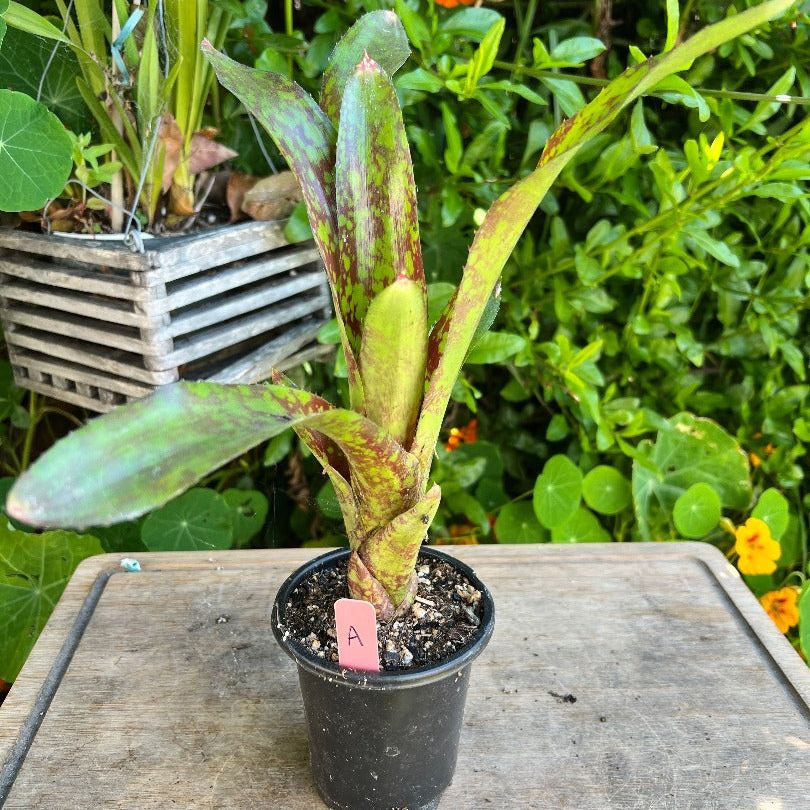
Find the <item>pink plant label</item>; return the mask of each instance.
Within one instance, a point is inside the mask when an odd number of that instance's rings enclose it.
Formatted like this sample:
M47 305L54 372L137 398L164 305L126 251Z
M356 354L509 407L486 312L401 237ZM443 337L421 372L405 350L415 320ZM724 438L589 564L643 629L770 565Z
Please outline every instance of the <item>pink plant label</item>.
M374 606L366 601L344 598L335 601L335 610L339 665L344 668L372 672L379 672L379 664L376 617Z

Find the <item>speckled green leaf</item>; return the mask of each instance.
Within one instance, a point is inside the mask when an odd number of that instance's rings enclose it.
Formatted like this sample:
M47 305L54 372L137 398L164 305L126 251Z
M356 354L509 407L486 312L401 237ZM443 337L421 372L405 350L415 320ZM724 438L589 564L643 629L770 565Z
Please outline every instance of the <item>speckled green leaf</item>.
M416 197L410 153L398 101L390 78L374 61L364 57L346 85L342 105L336 164L336 191L340 270L337 293L341 313L354 353L359 353L362 323L371 300L402 275L420 285L426 310L426 290L419 238Z
M342 97L346 84L365 53L376 62L391 76L404 64L410 53L407 36L397 15L391 11L371 11L359 19L347 32L337 44L322 78L320 101L321 107L337 128L340 114Z
M321 252L331 279L336 269L337 244L334 208L334 156L336 132L329 120L317 104L300 86L279 74L249 68L234 61L217 50L205 39L202 44L202 51L213 67L221 84L235 95L271 136L297 178L302 189L312 230Z
M6 502L7 513L31 525L80 527L90 525L104 525L133 518L168 501L198 481L205 474L261 442L295 425L309 426L332 439L346 457L355 490L375 527L402 511L403 503L415 501L419 478L416 460L402 449L387 433L356 412L334 409L321 398L301 390L280 386L225 386L208 383L179 383L162 388L152 396L99 417L53 446L17 481Z
M781 14L793 5L793 0L770 0L703 29L681 45L661 56L631 67L605 87L598 96L572 118L564 122L548 140L536 170L509 189L493 204L477 233L445 328L433 331L440 350L433 346L429 347L428 368L433 368L434 358L438 358L426 392L413 450L425 467L429 466L449 398L488 298L517 241L555 179L581 148L613 121L622 109L670 75L688 68L697 57Z
M414 506L398 515L380 530L369 537L361 546L360 555L368 570L384 587L395 607L399 607L405 599L411 601L415 591L410 592L415 583L413 571L419 550L437 510L441 499L441 489L435 484Z
M216 50L207 40L203 40L202 51L213 66L220 83L235 95L271 136L300 183L312 232L321 253L329 279L336 311L341 314L340 300L345 297L345 281L338 265L338 246L334 180L336 132L328 118L312 98L298 85L279 74L249 68L234 61ZM342 335L348 370L352 407L362 409L363 395L355 356L349 345L339 316L338 323Z

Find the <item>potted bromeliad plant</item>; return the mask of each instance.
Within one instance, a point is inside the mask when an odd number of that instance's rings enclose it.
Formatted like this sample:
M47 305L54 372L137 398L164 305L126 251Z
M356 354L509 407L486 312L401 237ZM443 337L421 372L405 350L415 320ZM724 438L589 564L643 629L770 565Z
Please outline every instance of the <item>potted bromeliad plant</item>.
M553 180L582 146L639 96L708 51L787 10L791 0L772 0L706 28L682 45L627 69L549 139L537 168L497 199L477 231L460 285L436 323L428 323L414 187L409 150L391 77L408 55L405 37L394 14L380 11L362 18L338 45L323 80L320 106L287 78L242 67L203 42L203 50L223 85L235 93L272 135L301 184L312 227L328 273L349 373L350 408L336 407L315 394L291 386L278 374L272 384L246 387L181 382L98 419L55 445L19 480L7 499L7 512L28 524L77 527L129 519L174 497L217 466L281 431L293 427L319 460L334 486L344 516L350 549L327 553L295 573L281 588L273 610L273 629L281 645L297 662L310 735L312 764L317 787L330 808L434 808L453 775L470 664L486 643L493 629L493 602L485 587L466 566L421 546L440 500L440 488L430 482L431 461L448 401L469 348L488 320L502 267ZM330 626L319 636L299 614L329 616L336 598L347 596L373 604L380 636L378 653L385 671L373 672L342 668L327 652ZM406 624L422 640L420 655L400 656L392 632ZM441 635L441 610L425 616L441 596L437 570L452 589L447 612L452 633Z

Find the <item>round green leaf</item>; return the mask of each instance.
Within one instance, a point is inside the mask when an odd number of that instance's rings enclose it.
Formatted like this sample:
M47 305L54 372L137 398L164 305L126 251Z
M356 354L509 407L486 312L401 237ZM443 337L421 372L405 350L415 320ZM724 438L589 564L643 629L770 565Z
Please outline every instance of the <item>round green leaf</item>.
M789 503L780 492L772 487L762 493L751 515L762 520L768 525L774 539L780 540L787 528L789 517Z
M218 550L230 548L233 542L234 532L231 510L223 498L212 489L194 488L151 513L142 524L141 539L149 551L177 551Z
M550 529L563 524L573 516L580 504L582 489L582 474L578 467L564 455L555 455L548 460L541 475L536 480L533 498L534 511L541 524Z
M579 507L571 518L563 524L552 529L551 536L552 543L580 543L611 542L611 537L601 525L596 517L590 511L583 507Z
M721 500L714 488L705 483L697 483L688 488L676 501L673 508L673 518L677 531L685 537L692 539L698 539L703 537L716 527L721 517Z
M548 541L548 532L538 521L534 513L533 505L527 501L509 503L503 506L499 513L494 528L499 543L535 543Z
M16 212L39 209L48 201L62 192L72 168L72 146L70 138L63 125L46 107L23 93L0 89L0 108L3 112L0 123L0 211Z
M258 534L263 526L267 517L269 506L267 498L259 491L233 488L225 491L222 496L232 512L234 546L238 548L244 546Z
M90 132L93 128L93 119L78 89L76 80L82 76L76 57L67 45L13 28L8 33L0 51L0 87L20 92L37 99L54 114L69 129L76 133Z
M96 537L59 530L35 535L16 530L5 521L0 521L0 678L10 682L15 679L77 565L87 557L102 553L102 548Z
M583 479L583 497L588 506L595 511L605 515L615 515L627 508L631 502L631 483L615 469L601 464L589 471Z
M331 481L327 481L319 491L316 497L316 502L318 507L324 516L331 520L342 520L342 512L333 486Z

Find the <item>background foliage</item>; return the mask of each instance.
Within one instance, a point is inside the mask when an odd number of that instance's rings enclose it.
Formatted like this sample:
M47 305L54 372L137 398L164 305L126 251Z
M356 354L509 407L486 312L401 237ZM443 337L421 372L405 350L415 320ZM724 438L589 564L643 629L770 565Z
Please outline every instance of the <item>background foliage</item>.
M793 644L810 653L806 452L810 437L808 308L810 221L810 129L806 115L810 84L810 4L804 2L791 15L696 62L689 72L661 87L578 155L545 200L503 274L503 302L492 332L476 346L456 390L433 473L446 495L431 533L432 542L578 542L701 539L735 558L735 529L753 515L763 520L782 550L774 571L745 577L758 597L788 587L806 620L787 629ZM289 75L313 92L330 51L343 31L364 11L393 6L403 20L415 53L396 79L414 157L431 313L437 312L452 293L481 213L512 182L533 167L550 132L639 54L655 53L730 10L727 3L688 0L677 17L652 0L542 4L532 1L446 9L431 0L304 0L301 5L226 0L233 21L224 46L235 59ZM12 587L23 583L30 593L8 627L9 644L30 646L56 592L83 553L292 545L333 545L341 541L340 513L330 484L291 432L250 453L140 523L95 530L84 541L66 545L63 532L38 536L36 550L49 563L36 571L17 552L20 531L0 537L0 614L21 597ZM4 475L14 476L79 415L15 390L6 365L0 375ZM223 96L209 113L223 140L240 152L235 168L259 174L284 163L231 96ZM295 373L335 402L345 398L344 368L339 355L334 363L302 368ZM1 678L12 680L22 659L0 648ZM307 237L304 212L296 212L287 231L292 238ZM336 344L336 330L327 325L320 338Z

